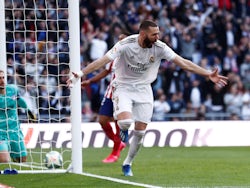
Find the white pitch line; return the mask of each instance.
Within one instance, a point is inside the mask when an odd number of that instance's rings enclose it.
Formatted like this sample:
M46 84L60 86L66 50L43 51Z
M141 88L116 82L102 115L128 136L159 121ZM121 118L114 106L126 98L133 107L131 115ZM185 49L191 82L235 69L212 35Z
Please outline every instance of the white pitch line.
M156 186L154 185L146 184L134 182L128 180L124 180L115 178L109 177L98 175L88 173L84 173L83 171L82 175L89 176L89 177L93 177L106 180L120 183L125 184L127 184L137 186L149 188L166 188L164 187Z

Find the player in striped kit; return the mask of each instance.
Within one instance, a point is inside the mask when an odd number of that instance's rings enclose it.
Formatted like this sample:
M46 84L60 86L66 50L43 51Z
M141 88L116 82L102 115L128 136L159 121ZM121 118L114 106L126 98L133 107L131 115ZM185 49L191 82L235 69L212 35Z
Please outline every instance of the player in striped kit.
M114 114L120 128L125 134L133 122L135 124L133 133L133 137L131 141L127 156L124 161L122 167L122 171L125 176L133 176L132 169L132 163L139 150L142 145L147 125L151 120L153 112L153 94L151 84L156 78L161 61L164 59L177 65L184 70L209 78L213 82L217 84L221 87L227 85L228 78L218 74L218 67L213 71L209 71L197 65L189 60L183 58L177 54L169 47L166 44L159 40L159 28L155 22L148 20L144 20L141 24L139 30L139 34L130 35L117 43L101 58L96 60L79 72L72 72L73 76L67 81L69 87L76 82L83 76L101 68L106 64L115 59L118 58L116 65L115 72L116 77L112 84L114 88L113 92Z
M117 60L116 58L115 60L106 65L105 69L101 72L95 76L87 80L82 81L81 85L84 87L94 82L97 82L111 73L111 76L110 83L107 88L104 95L99 112L99 122L103 130L110 140L111 139L114 143L113 150L109 156L102 160L102 162L107 163L111 163L115 162L119 159L120 155L120 152L126 147L125 143L121 141L119 134L120 134L120 129L118 125L117 126L117 121L115 121L115 125L116 131L114 132L110 122L114 121L113 114L112 90L113 89L111 84L115 77L114 70L115 64ZM126 34L122 34L119 36L119 40L121 40L127 36Z

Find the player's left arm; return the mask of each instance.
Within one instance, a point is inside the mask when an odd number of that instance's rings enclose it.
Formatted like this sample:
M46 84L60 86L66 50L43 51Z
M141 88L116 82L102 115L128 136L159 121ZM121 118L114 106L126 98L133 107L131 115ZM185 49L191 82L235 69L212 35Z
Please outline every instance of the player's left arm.
M215 68L212 72L205 69L200 66L197 65L189 60L185 59L178 55L177 54L173 60L172 60L175 64L179 66L183 69L190 72L201 75L202 76L207 77L213 82L216 84L217 84L222 87L226 86L228 82L228 77L223 76L218 74L218 68Z

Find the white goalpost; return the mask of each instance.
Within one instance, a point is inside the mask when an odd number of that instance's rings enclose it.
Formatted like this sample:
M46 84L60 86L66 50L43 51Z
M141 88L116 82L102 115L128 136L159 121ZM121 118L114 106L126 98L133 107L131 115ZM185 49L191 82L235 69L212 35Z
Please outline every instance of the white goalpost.
M71 104L72 102L71 108L72 106L71 110L72 132L72 171L79 174L82 173L82 165L78 165L83 163L82 162L82 152L81 125L81 103L78 101L81 100L81 89L80 82L78 82L72 90L71 95ZM80 33L79 35L80 30L79 23L80 23L79 16L79 1L69 0L68 5L69 3L69 33L70 33L69 37L70 54L70 67L72 71L78 71L81 69L80 64Z
M30 122L25 111L21 107L18 111L28 155L27 162L21 163L0 163L0 172L5 168L17 169L19 173L55 173L70 172L82 174L82 150L81 109L81 87L79 81L74 88L69 90L66 85L66 81L70 75L71 71L79 71L81 67L80 64L80 45L79 12L79 1L73 0L48 0L38 1L34 0L30 1L20 0L0 1L0 43L0 69L6 72L6 83L16 85L20 91L20 95L25 99L28 105L37 116L36 122ZM45 154L54 150L58 151L63 156L63 164L62 168L54 169L49 169L45 167Z

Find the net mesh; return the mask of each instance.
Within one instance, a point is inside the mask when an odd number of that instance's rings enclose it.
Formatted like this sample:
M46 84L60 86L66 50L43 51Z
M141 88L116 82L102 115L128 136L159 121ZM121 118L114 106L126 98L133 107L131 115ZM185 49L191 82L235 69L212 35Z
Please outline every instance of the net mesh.
M57 150L63 155L64 163L64 167L68 165L70 156L70 151L67 144L58 144L58 138L62 126L70 120L70 92L66 85L66 80L68 79L69 67L69 52L68 13L68 4L66 0L62 1L58 0L9 0L5 0L6 45L7 57L7 78L8 84L14 84L19 88L20 94L25 100L30 108L37 116L37 122L29 122L26 112L22 109L18 109L20 122L24 133L26 145L29 153L27 164L19 165L21 169L25 165L31 166L31 169L36 166L44 170L44 158L46 153L51 150ZM36 124L43 128L36 133L37 129ZM66 131L68 135L71 129L67 127Z

